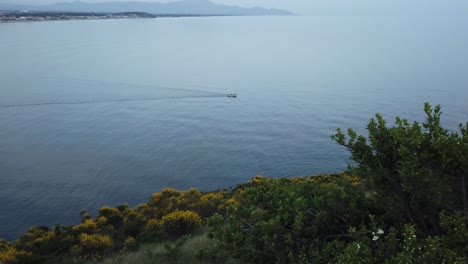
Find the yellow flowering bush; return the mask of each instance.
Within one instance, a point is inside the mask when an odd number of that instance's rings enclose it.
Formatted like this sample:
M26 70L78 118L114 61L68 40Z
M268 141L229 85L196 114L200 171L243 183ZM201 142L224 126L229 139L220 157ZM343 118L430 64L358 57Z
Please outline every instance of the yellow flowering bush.
M86 222L73 226L72 230L77 233L86 233L90 234L96 232L98 228L98 224L92 219L88 219L84 221Z
M162 217L162 218L160 223L161 227L168 235L176 237L192 233L194 231L201 225L202 221L200 215L195 212L191 211L176 211Z
M3 264L13 264L20 263L18 259L18 256L25 255L30 255L32 254L23 250L18 250L14 248L10 247L2 250L0 250L0 263Z
M202 193L198 190L194 188L192 188L187 191L182 193L180 197L176 199L173 199L173 210L193 210L198 204L202 195Z
M149 204L153 203L153 197L157 194L153 194L150 203L141 204L137 206L136 211L144 217L142 218L149 219L154 218L158 215L159 211L159 209L152 205Z
M159 221L155 219L150 219L147 224L146 227L147 230L150 231L158 231L159 229L159 225L160 227Z
M225 197L225 192L211 192L213 193L209 193L202 195L198 201L196 208L199 213L204 217L208 217L212 215L217 212L221 212L224 211L227 201Z
M186 191L180 191L170 188L166 188L160 193L156 193L152 194L150 202L147 204L138 205L137 209L147 220L152 219L159 219L166 215L175 211L195 211L203 217L209 217L220 210L224 210L227 202L227 197L230 193L226 190L207 193L203 193L195 188L192 188Z
M263 181L267 180L262 176L258 175L253 178L252 179L250 182L251 184L255 186L256 185L260 185L264 182Z
M117 208L113 208L108 206L105 206L101 208L98 213L99 217L104 217L106 218L108 223L114 227L119 227L123 224L124 218L124 217L121 212Z
M55 233L52 231L48 231L41 236L35 239L33 243L37 245L37 244L41 244L46 243L46 242L54 239L55 237L56 239Z
M164 188L161 193L163 195L161 196L168 197L176 197L181 195L181 192L172 188Z
M71 248L71 253L81 258L89 258L100 259L108 254L113 251L113 244L112 240L109 236L105 235L93 234L92 235L83 233L79 237L79 244L75 245Z

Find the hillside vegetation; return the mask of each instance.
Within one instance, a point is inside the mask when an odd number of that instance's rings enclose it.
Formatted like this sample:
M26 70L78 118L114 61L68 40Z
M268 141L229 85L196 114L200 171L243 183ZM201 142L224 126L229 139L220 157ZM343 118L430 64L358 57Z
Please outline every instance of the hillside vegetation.
M131 208L126 205L115 207L102 207L94 219L86 212L81 212L82 220L80 224L72 226L34 227L13 242L0 241L0 263L236 263L468 263L468 206L466 177L468 173L468 124L460 125L458 131L451 132L441 126L441 106L433 108L427 103L424 110L427 116L425 121L411 123L405 119L397 118L393 126L389 126L379 113L367 125L368 136L360 136L350 128L345 135L340 129L331 138L350 152L353 163L345 173L285 179L270 179L257 176L247 183L238 185L234 189L203 192L193 189L182 191L167 188L153 195L147 203Z

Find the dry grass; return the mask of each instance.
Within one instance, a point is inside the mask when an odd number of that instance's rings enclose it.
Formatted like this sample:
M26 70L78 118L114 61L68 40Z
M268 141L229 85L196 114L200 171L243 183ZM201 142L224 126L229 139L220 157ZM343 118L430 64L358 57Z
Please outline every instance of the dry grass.
M220 263L233 264L238 263L229 258L221 257L219 250L216 247L216 243L204 234L201 235L190 237L172 243L154 244L148 244L142 245L138 251L130 253L125 253L117 254L101 262L84 262L87 264L139 264L145 263L154 264L175 264L186 263L201 264ZM208 252L202 257L198 256L200 251Z

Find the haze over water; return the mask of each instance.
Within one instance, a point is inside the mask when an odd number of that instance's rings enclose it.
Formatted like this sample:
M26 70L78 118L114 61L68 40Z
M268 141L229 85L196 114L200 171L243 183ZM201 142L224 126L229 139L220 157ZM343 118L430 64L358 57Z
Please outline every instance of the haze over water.
M79 210L86 209L94 215L100 206L128 203L133 206L148 200L151 193L170 187L181 189L196 187L206 191L235 185L246 181L258 174L270 177L283 177L340 172L346 168L348 153L328 137L338 128L354 127L361 132L375 112L381 112L391 123L396 115L419 121L423 120L423 102L443 105L445 125L453 129L461 122L468 121L468 22L464 17L211 17L206 18L189 18L59 22L0 24L0 105L117 100L133 98L155 98L161 100L54 105L0 108L0 237L12 239L32 225L70 224L80 222ZM238 99L218 96L237 91Z

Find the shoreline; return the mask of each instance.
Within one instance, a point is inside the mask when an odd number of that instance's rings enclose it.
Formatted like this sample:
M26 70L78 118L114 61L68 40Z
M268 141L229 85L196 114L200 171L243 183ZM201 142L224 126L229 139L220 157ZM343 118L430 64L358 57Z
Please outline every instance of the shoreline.
M16 23L39 22L68 21L83 21L106 20L131 19L144 19L167 18L192 17L202 17L225 16L227 15L212 15L178 14L152 14L141 12L110 13L86 13L64 12L26 12L0 11L0 23Z
M44 22L55 22L74 21L89 21L108 20L117 20L136 19L144 19L142 18L98 18L94 19L64 19L44 20L34 20L18 21L14 20L4 21L0 21L0 24L14 24L16 23L21 24L25 23Z

